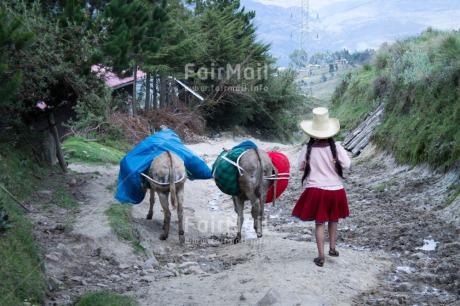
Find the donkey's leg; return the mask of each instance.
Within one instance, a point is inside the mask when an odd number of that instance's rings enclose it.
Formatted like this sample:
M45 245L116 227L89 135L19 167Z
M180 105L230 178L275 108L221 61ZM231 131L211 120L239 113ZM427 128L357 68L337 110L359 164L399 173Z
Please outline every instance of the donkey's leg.
M184 192L183 185L181 186L176 186L176 190L177 208L178 219L179 227L179 241L182 245L185 241L184 229L183 210L183 206Z
M158 193L161 205L163 209L164 214L163 233L160 237L161 240L166 240L168 237L171 217L171 213L169 209L169 204L168 200L169 192L160 192Z
M262 219L264 206L261 202L259 198L255 197L254 197L250 199L252 204L251 213L252 216L254 220L254 229L256 232L258 238L262 237Z
M153 186L151 186L150 191L150 206L146 219L152 219L153 213L153 208L155 201L155 190Z
M264 208L265 204L264 201L260 201L259 199L259 209L257 219L257 223L256 221L257 227L255 230L256 230L257 236L258 238L262 237L262 231L263 227L262 225L264 212Z
M242 226L244 219L243 211L244 209L244 201L242 201L239 197L235 196L232 197L234 204L235 212L236 212L238 216L237 219L237 235L235 239L234 238L234 243L239 243L241 240L241 234Z

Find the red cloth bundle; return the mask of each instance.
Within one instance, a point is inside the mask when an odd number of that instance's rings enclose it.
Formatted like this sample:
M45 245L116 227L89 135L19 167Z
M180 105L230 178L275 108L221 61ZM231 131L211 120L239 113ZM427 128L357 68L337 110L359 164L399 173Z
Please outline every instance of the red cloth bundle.
M278 170L278 177L276 187L276 199L278 199L281 194L285 191L287 187L289 182L290 164L288 158L283 153L279 152L268 152L267 150L266 154L267 153L271 159L274 165ZM273 201L274 189L274 181L272 181L268 190L266 199L265 203L269 203ZM275 177L272 178L276 179Z

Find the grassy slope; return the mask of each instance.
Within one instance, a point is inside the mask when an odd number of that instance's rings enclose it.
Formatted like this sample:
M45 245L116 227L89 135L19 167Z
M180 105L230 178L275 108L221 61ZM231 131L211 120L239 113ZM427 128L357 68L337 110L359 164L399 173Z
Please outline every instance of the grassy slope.
M44 271L43 253L33 236L33 224L27 217L24 211L7 192L0 188L0 211L6 211L12 223L12 228L0 233L0 305L20 305L26 302L33 304L41 304L45 298L48 290L45 280ZM38 158L30 154L30 148L38 147L36 143L30 144L6 140L0 148L0 184L26 206L33 205L36 192L39 188L53 190L53 195L49 205L58 205L62 207L76 207L79 205L61 184L43 179L50 176L50 172L55 171L55 176L62 172L59 168L45 166ZM93 142L86 142L77 138L73 138L64 143L64 152L70 156L74 162L84 162L92 164L113 163L118 164L124 153L112 148ZM92 305L106 305L115 299L119 299L118 295L108 294L85 295L80 302L83 306L85 301ZM112 305L135 305L134 301L128 298L129 302L122 300ZM106 298L108 303L103 303ZM21 148L17 144L21 143Z
M385 112L382 124L375 131L373 141L380 147L394 154L399 162L415 164L426 162L438 169L458 169L460 150L460 32L427 31L421 35L383 47L378 51L372 64L357 72L349 73L337 88L333 97L332 109L334 114L340 118L345 130L354 128L374 109L381 103L385 103Z
M91 142L85 141L81 138L76 137L72 137L63 142L62 148L68 162L82 162L92 164L101 164L105 163L118 164L123 157L124 157L125 153L111 147L102 145L100 143L92 141Z
M19 305L26 301L39 304L43 299L47 291L43 274L44 266L39 249L32 234L32 223L25 216L25 212L4 190L0 189L0 208L9 213L9 219L13 221L13 227L0 235L0 305ZM0 150L0 184L21 201L28 202L30 195L35 193L33 188L39 181L34 175L43 175L44 171L28 155L17 149L4 144Z

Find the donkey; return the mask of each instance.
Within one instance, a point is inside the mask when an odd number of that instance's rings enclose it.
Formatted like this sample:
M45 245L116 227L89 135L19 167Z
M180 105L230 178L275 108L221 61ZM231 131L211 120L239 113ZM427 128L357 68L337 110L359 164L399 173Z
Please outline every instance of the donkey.
M170 151L167 151L154 158L150 165L149 172L150 177L148 179L150 186L150 208L146 219L152 219L153 213L153 208L155 201L155 192L157 192L164 214L163 232L160 237L161 240L166 240L168 237L171 218L171 213L169 209L168 197L169 193L171 194L170 198L172 206L177 208L179 227L179 240L182 245L185 241L184 231L183 210L184 184L187 177L184 163L182 159Z
M258 238L262 237L262 223L264 211L264 206L270 184L270 180L265 179L273 175L277 176L277 169L273 164L271 159L265 151L258 149L249 149L240 156L239 165L242 170L238 180L240 191L239 195L232 197L234 205L235 211L238 215L237 224L237 235L234 240L234 244L240 242L242 225L244 220L243 212L244 208L244 201L249 200L252 204L251 213L254 220L254 228ZM275 204L276 195L273 198L273 204Z

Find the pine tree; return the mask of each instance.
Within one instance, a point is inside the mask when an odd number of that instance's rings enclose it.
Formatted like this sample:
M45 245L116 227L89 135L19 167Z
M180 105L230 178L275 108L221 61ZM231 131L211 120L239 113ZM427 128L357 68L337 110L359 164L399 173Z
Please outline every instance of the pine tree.
M159 4L153 1L154 6L152 8L152 1L149 2L140 0L112 0L105 10L105 16L109 18L109 24L107 29L108 37L104 50L110 57L110 63L113 70L116 74L124 76L134 73L133 92L133 98L130 107L136 114L136 91L137 77L136 73L139 65L147 54L154 53L159 49L161 42L161 38L164 32L164 25L168 19L166 12L166 1L163 1Z
M14 93L19 89L22 81L22 70L11 71L7 62L9 54L13 50L21 50L26 48L32 44L35 36L31 31L24 31L21 29L23 21L21 17L13 17L4 9L0 8L0 106L5 106Z
M252 22L255 16L255 11L246 11L244 7L240 8L240 1L230 0L215 0L211 1L197 1L196 11L199 30L202 34L197 48L200 52L193 62L196 74L188 81L207 89L205 93L208 99L204 106L208 123L212 126L227 126L237 124L243 124L252 118L257 111L253 92L244 89L261 84L264 75L244 76L244 71L263 72L265 64L270 65L271 60L268 54L269 45L259 42L255 33L256 29ZM207 76L200 75L201 68L209 72ZM221 90L233 87L243 90Z

